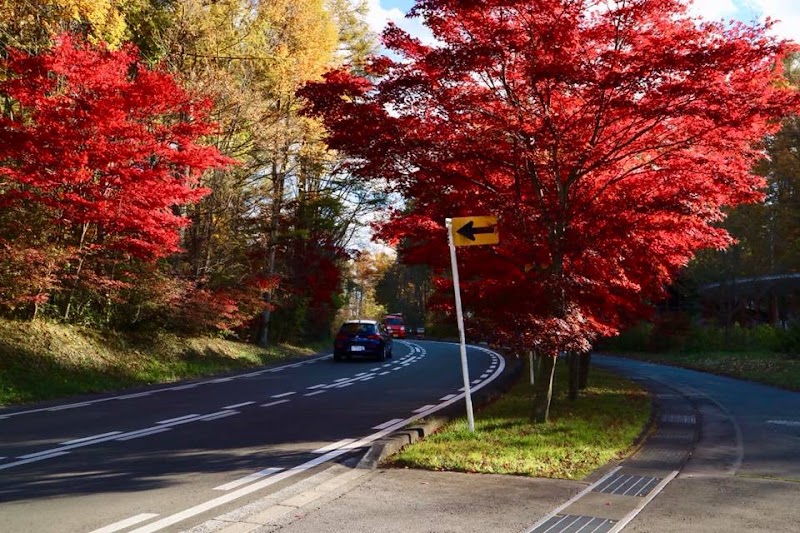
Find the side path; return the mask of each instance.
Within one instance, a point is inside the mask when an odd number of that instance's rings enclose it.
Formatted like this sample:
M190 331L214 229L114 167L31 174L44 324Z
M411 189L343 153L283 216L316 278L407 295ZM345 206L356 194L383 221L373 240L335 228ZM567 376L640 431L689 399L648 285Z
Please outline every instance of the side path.
M800 517L794 503L799 485L780 481L743 480L747 487L734 487L739 479L733 476L741 464L743 454L739 427L720 404L684 385L672 375L668 380L660 379L657 367L645 369L611 358L596 357L597 364L639 380L653 395L656 409L654 429L635 455L618 465L610 465L585 482L492 475L480 475L409 470L352 468L358 461L333 466L296 485L194 528L191 532L260 533L278 531L282 533L329 532L485 532L570 533L632 531L641 532L686 531L792 531ZM361 461L361 467L373 465L385 448L397 447L433 429L429 427L400 433L381 447L373 448ZM725 508L738 506L736 515ZM720 497L727 490L730 502Z

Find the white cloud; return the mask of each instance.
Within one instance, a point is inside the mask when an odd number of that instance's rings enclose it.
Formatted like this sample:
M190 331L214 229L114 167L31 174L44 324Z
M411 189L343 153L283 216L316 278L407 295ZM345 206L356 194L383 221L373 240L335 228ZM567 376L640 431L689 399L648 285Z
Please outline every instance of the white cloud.
M773 28L773 32L778 36L800 42L800 2L793 0L696 0L689 6L692 13L711 20L729 19L734 18L748 22L755 20L763 21L767 17L779 21Z
M418 18L411 19L405 18L405 12L397 8L384 8L381 4L381 0L367 0L369 11L367 21L370 27L376 34L380 34L390 20L410 34L418 38L424 43L429 45L436 42L429 29L422 24L422 20Z
M690 13L711 20L716 20L730 18L737 13L738 9L733 0L695 0L689 5Z

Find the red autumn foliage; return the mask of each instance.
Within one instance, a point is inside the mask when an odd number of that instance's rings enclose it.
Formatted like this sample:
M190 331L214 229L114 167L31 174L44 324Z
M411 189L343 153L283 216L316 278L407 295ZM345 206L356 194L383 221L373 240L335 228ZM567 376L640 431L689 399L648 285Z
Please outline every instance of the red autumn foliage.
M130 46L116 52L79 43L65 34L51 50L35 55L11 49L0 67L8 76L0 85L0 94L13 102L12 111L0 117L0 207L6 208L23 203L34 203L49 209L51 223L82 234L81 243L89 239L105 249L119 251L148 261L178 251L180 229L188 222L173 210L177 206L197 201L210 191L196 186L199 175L207 169L231 164L215 148L198 144L198 138L213 131L207 118L211 102L199 100L182 89L168 73L159 69L152 70L140 63L136 50Z
M769 25L706 23L688 16L680 0L640 0L618 3L595 0L418 0L412 12L423 17L439 44L426 46L394 26L383 32L384 44L402 60L376 59L367 79L340 69L304 89L311 113L323 118L330 132L330 146L351 156L350 171L366 179L385 179L409 200L409 210L395 213L379 234L389 240L407 239L410 259L433 264L445 278L448 258L444 225L445 217L498 214L501 245L459 250L465 307L472 312L471 322L507 342L553 354L560 350L584 350L598 335L613 335L622 326L642 315L699 248L727 246L732 240L719 226L723 207L761 200L764 181L750 172L760 153L759 141L779 127L779 118L798 110L798 94L782 82L779 65L792 46L768 35Z

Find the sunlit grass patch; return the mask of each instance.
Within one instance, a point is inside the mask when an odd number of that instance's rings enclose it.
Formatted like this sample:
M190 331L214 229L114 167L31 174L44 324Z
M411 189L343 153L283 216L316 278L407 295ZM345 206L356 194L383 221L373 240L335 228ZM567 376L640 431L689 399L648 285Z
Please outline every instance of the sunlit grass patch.
M795 355L763 351L741 352L720 352L685 353L638 353L621 355L651 362L679 366L753 381L794 390L800 390L800 359Z
M0 320L0 405L58 398L78 394L111 391L151 384L169 382L259 366L293 356L314 353L309 349L287 346L276 346L265 349L252 345L216 338L195 337L186 338L160 333L137 338L116 333L92 330L45 321L23 322Z
M530 420L533 392L526 375L503 398L475 414L475 434L468 431L466 418L455 420L433 435L406 448L388 459L385 466L389 466L482 473L510 474L543 477L579 479L611 460L624 457L644 428L650 415L651 404L646 392L629 380L592 368L589 386L574 403L567 399L566 367L559 361L555 394L551 414L551 423L534 425Z

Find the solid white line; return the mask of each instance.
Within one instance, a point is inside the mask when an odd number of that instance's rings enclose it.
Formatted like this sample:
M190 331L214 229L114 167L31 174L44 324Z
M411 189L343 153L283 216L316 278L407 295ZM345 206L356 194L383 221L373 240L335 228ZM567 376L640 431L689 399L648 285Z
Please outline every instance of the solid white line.
M281 471L284 468L270 467L239 479L214 488L213 490L222 491L227 491L236 488L240 486Z
M120 431L113 431L115 432L110 432L102 434L92 436L68 441L60 443L60 445L66 446L79 443L83 443L87 441L90 441L114 435L120 434Z
M52 412L71 409L85 406L90 405L90 402L81 402L79 403L69 404L51 408L46 410Z
M327 391L322 390L318 390L318 391L311 392L303 395L306 397L309 397L318 395L326 393Z
M295 392L288 392L284 393L275 395L272 395L271 398L276 399L282 398L294 395L297 393Z
M141 392L143 393L138 393L120 396L117 396L111 399L119 400L130 399L144 397L148 396L152 393L150 392Z
M262 370L263 371L259 371L238 375L237 377L245 378L246 377L254 377L262 375L265 372Z
M245 402L228 406L222 408L225 409L234 409L239 408L257 403L254 401L247 401L249 402Z
M231 381L234 379L231 377L227 377L225 378L221 378L212 380L208 383L222 383Z
M89 533L114 533L129 527L158 516L158 514L150 513L143 513L104 527L99 529L94 530Z
M179 386L173 387L167 390L177 391L180 391L195 388L199 385L201 384L197 383L194 383L192 384L183 385Z
M792 426L800 426L800 421L786 420L769 420L765 422L768 424L781 425Z
M157 422L157 424L163 424L161 425L171 424L177 422L186 421L200 417L202 415L196 414L187 415L175 418L164 420Z
M274 369L268 370L267 372L273 373L280 372L284 370L284 368L276 368Z
M372 429L380 430L392 425L398 422L404 420L402 419L393 419L376 426L371 427L373 428Z
M348 439L343 439L339 441L332 443L320 448L315 450L310 453L319 454L323 454L332 451L336 450L354 442L358 439L352 438Z
M529 528L525 533L530 533L547 522L573 503L604 482L622 468L621 466L617 466L596 482L590 485L567 501L546 515Z
M271 402L269 403L261 404L261 407L269 407L281 404L290 402L290 400L279 400L277 401Z
M127 441L160 433L168 431L172 431L170 427L163 427L161 428L152 428L148 430L143 430L136 432L125 434L121 437L114 439L120 441Z
M608 533L616 533L620 531L634 518L638 515L641 510L653 500L665 487L669 482L677 476L678 471L673 471L658 484L652 492L641 501L637 507L620 520Z
M30 463L51 458L65 455L70 452L54 452L49 454L21 460L6 464L0 465L0 470L6 469L12 467Z

